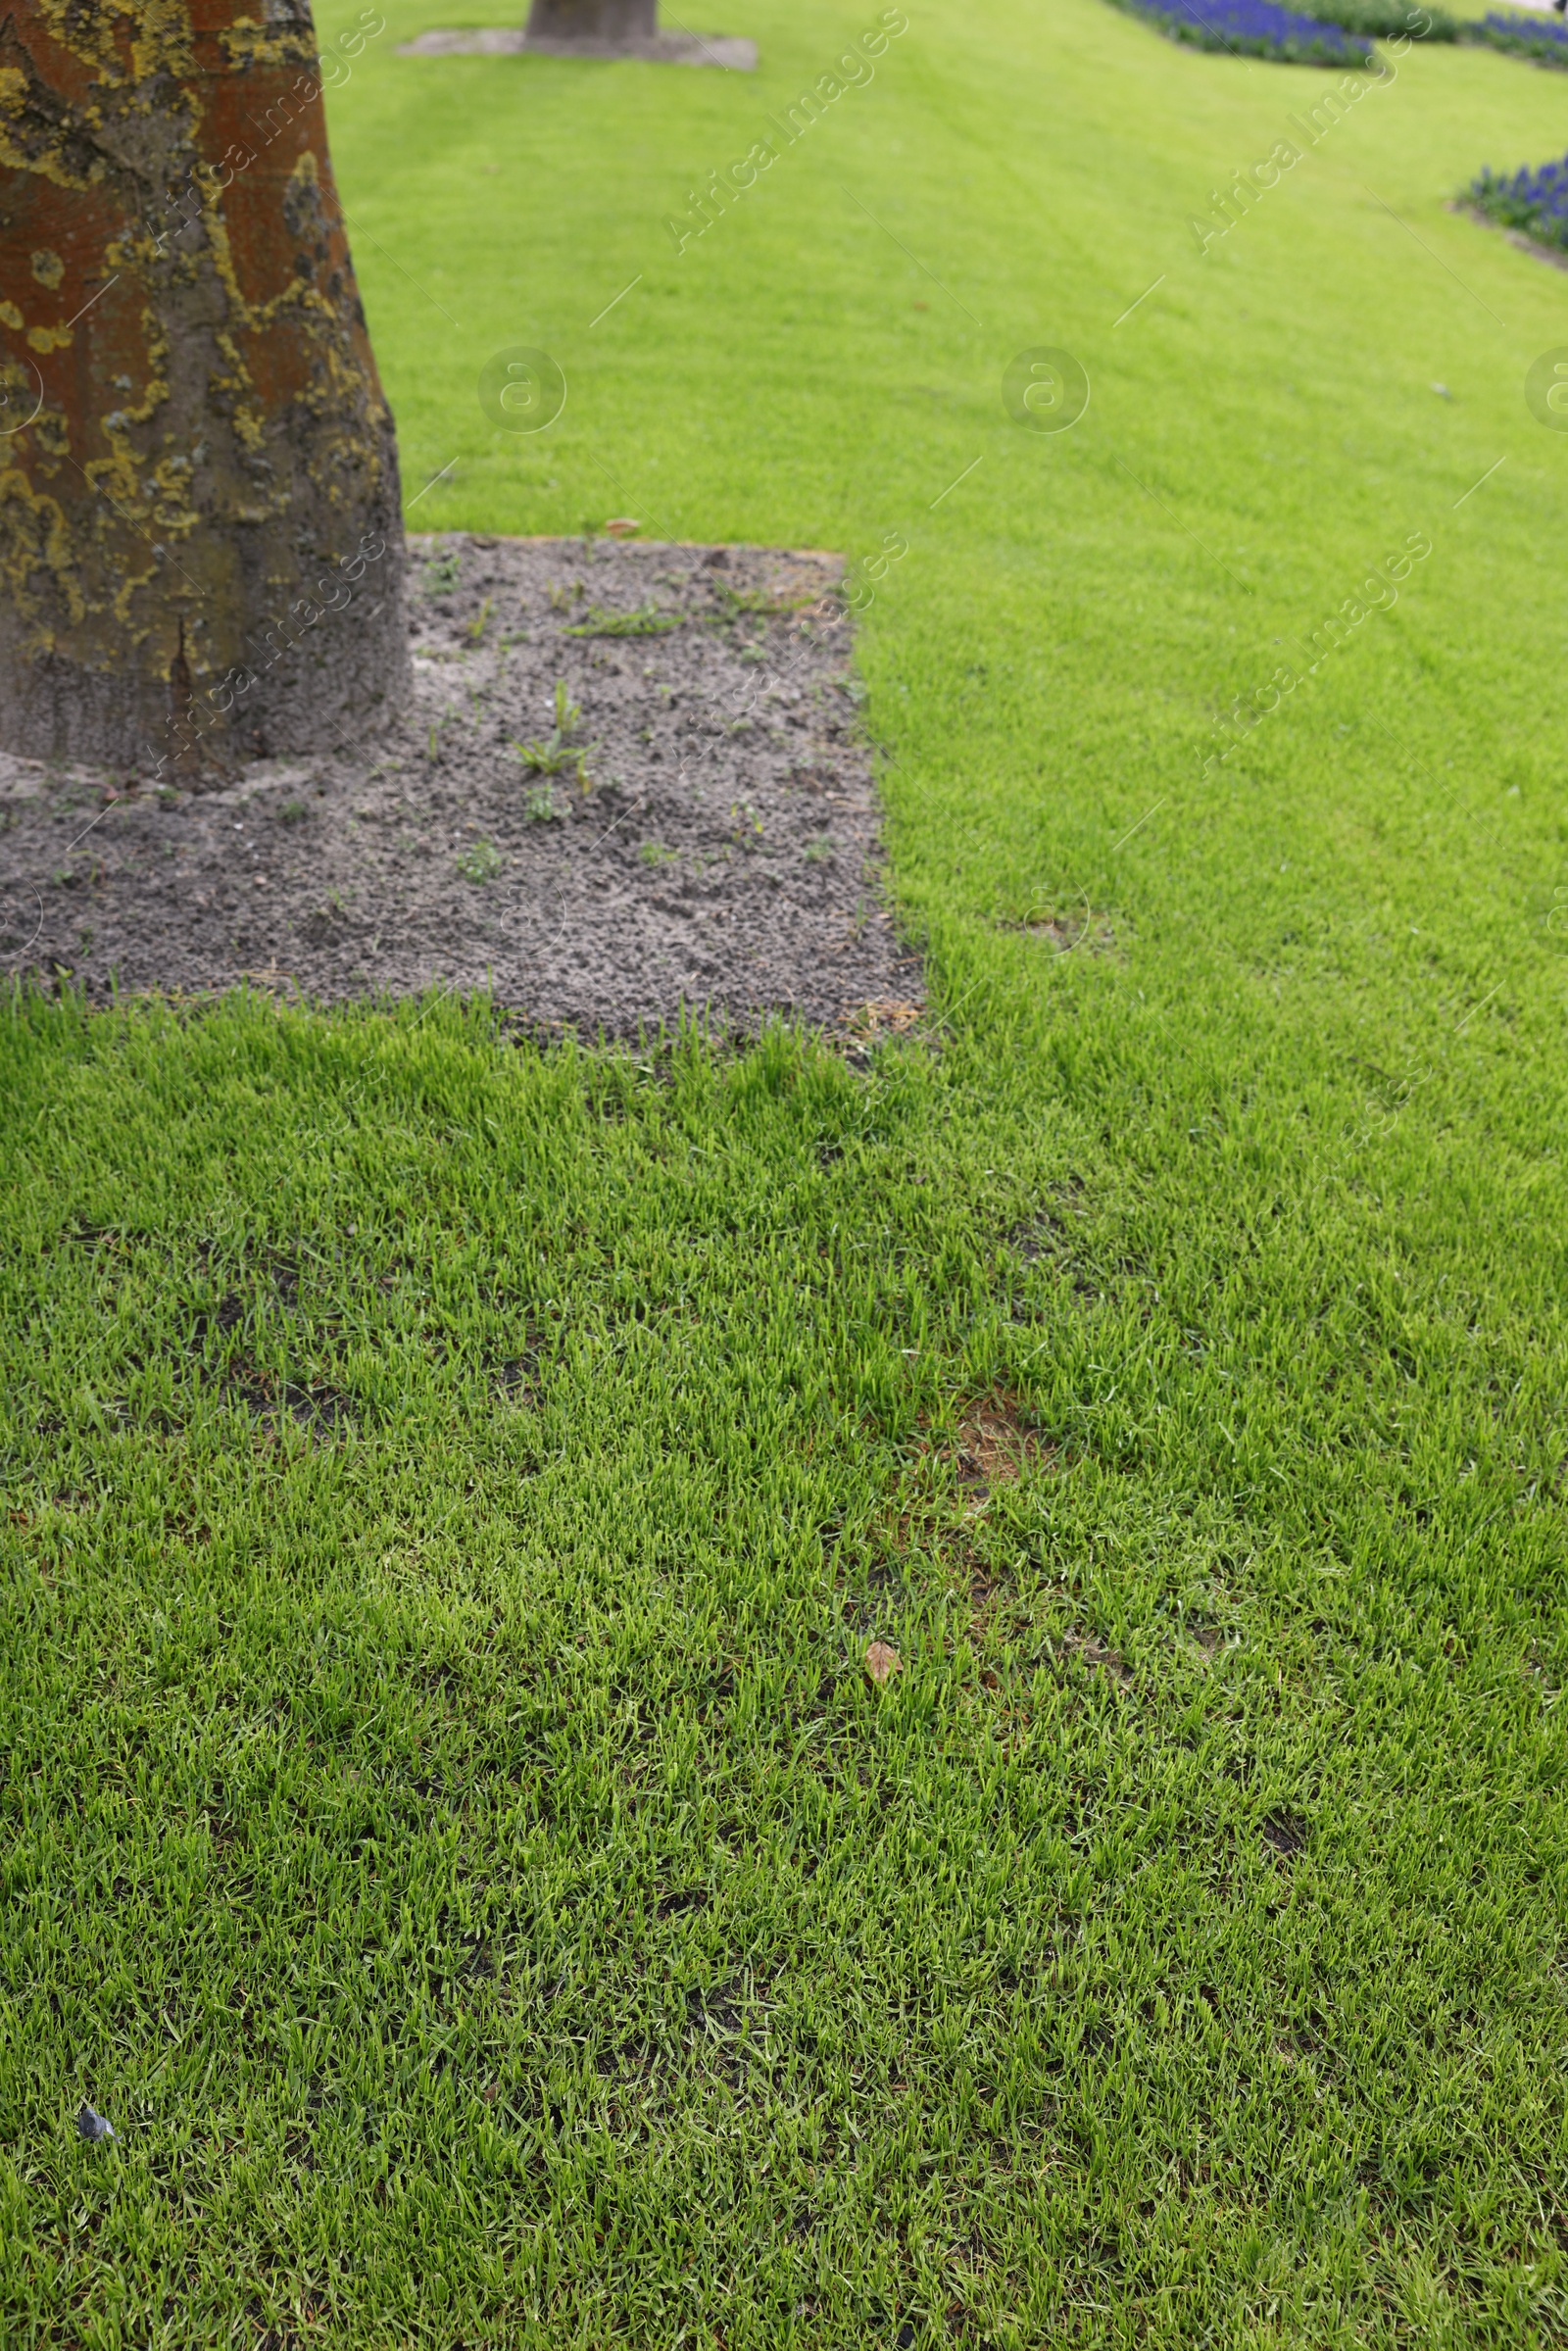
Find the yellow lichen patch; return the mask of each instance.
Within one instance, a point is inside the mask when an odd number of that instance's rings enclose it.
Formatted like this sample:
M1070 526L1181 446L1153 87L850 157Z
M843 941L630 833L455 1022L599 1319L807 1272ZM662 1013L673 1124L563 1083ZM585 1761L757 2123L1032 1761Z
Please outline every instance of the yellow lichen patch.
M144 267L158 255L156 232L140 220L127 227L122 233L110 237L102 249L105 266L112 269L122 269L128 267Z
M314 65L317 61L317 43L310 29L272 28L253 18L237 18L231 26L220 31L218 36L231 69L250 70L258 66Z
M95 78L106 87L119 88L126 77L118 71L120 36L130 34L130 80L141 83L157 73L189 74L195 63L190 12L185 0L96 0L93 9L83 9L76 0L35 0L35 4L57 44L94 69Z
M13 466L0 473L0 568L10 585L19 611L29 619L39 614L39 604L27 585L36 571L48 570L65 600L71 619L79 623L88 610L78 581L65 513L57 501L37 494L19 467Z
M135 454L115 431L109 433L112 454L109 458L92 460L82 468L83 474L92 489L112 501L122 514L133 520L145 519L146 509L141 498Z
M206 216L209 239L215 267L234 309L235 323L246 323L249 319L249 309L239 284L233 262L232 250L226 224L215 203L207 209Z
M69 457L71 453L71 437L69 423L63 411L43 409L35 417L29 429L31 436L46 454L56 457Z
M195 70L194 42L189 10L184 0L121 0L138 32L132 46L131 77L138 83L163 73L182 77Z
M24 325L23 314L16 305L8 301L0 301L0 323L16 331L20 331Z
M158 566L155 559L144 572L127 574L113 603L113 613L117 621L128 625L131 618L131 605L137 591L153 582L158 575ZM140 633L144 637L148 633L145 627Z
M49 150L36 154L28 154L5 136L0 127L0 163L18 171L28 171L63 188L81 192L106 177L107 165L99 158L85 176L68 171L55 151Z
M232 335L221 328L215 333L214 340L219 350L229 365L231 373L215 373L209 378L209 394L235 394L254 389L249 372Z
M141 314L149 372L142 401L136 406L127 408L122 412L127 421L139 422L148 420L158 407L169 398L170 385L165 372L171 357L168 334L156 311L149 306Z
M53 326L36 325L28 330L26 338L29 348L43 356L56 349L70 346L74 341L71 325Z
M64 275L65 266L61 257L51 250L45 249L31 253L31 273L37 282L51 289L59 285Z
M189 460L181 455L169 455L159 461L150 477L154 492L153 522L165 536L188 536L199 527L200 518L190 502L192 467Z
M19 68L0 68L0 164L49 179L63 187L81 190L104 178L108 166L103 156L96 159L86 177L68 170L62 159L63 142L74 130L74 117L67 111L55 125L53 142L45 149L31 151L17 144L7 131L6 124L18 122L25 113L31 93L27 74Z

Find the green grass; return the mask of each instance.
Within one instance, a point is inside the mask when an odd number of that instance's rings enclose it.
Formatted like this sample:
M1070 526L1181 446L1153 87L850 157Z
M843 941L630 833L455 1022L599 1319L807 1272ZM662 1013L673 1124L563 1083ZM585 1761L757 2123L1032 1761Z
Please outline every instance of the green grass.
M369 316L399 423L416 525L548 532L637 512L649 533L908 552L876 587L860 638L904 922L926 951L933 1022L854 1063L781 1034L749 1053L539 1051L446 1004L316 1018L249 1000L181 1014L22 1004L0 1028L6 1801L0 1944L0 2335L9 2344L1125 2344L1547 2345L1568 2327L1563 1757L1565 622L1557 581L1568 448L1525 409L1524 370L1568 336L1568 281L1444 206L1477 171L1557 152L1556 80L1472 49L1416 51L1202 258L1189 221L1332 77L1184 53L1097 0L938 0L717 228L678 257L661 225L702 172L740 154L875 10L728 0L712 21L762 42L759 78L538 60L407 61L392 42L431 21L516 21L518 0L395 0L331 118ZM1211 765L1215 707L1261 685L1412 531L1433 553L1233 758ZM491 429L473 385L508 344L550 349L570 385L560 423L533 441ZM1070 433L1027 435L1001 409L1003 367L1036 343L1074 351L1094 393ZM950 1460L961 1413L1009 1395L1043 1450L981 1508ZM897 1642L905 1671L877 1693L859 1663L872 1637ZM87 2097L121 2134L95 2151L72 2128Z

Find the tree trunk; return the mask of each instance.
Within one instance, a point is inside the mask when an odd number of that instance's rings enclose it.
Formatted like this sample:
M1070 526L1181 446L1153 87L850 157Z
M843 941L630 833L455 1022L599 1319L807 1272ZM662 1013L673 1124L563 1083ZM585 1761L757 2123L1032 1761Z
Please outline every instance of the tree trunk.
M533 0L527 29L529 39L616 43L650 39L657 33L657 0Z
M408 689L401 509L394 426L376 374L331 175L310 0L100 0L78 9L53 0L13 0L0 31L0 747L24 756L189 773L231 766L240 756L329 750L393 710Z

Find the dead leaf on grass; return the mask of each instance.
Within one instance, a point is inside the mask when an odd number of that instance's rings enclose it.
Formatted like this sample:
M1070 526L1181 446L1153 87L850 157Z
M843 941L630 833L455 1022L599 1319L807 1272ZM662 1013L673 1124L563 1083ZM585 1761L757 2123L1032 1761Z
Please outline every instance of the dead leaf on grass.
M864 1651L864 1665L869 1678L879 1688L884 1688L894 1676L903 1670L903 1659L895 1646L880 1641L872 1641Z

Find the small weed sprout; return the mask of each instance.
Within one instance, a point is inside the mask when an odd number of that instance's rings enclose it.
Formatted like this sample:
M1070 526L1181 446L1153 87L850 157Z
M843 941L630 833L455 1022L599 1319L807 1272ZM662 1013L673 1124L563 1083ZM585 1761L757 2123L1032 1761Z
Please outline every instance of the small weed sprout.
M836 844L830 835L823 835L815 838L806 845L805 856L808 860L816 862L827 861L836 856Z
M661 842L650 840L640 846L638 856L643 862L651 867L658 868L676 861L677 853Z
M461 567L461 556L452 554L432 562L427 571L424 585L426 595L439 596L452 590L457 584Z
M746 616L784 616L798 612L814 600L810 592L794 596L771 594L756 589L736 590L723 581L714 581L713 586L714 599L726 619L738 623Z
M279 810L279 821L288 825L296 824L304 820L309 812L305 802L297 798L292 798L283 803Z
M503 859L493 844L481 838L456 859L459 872L471 883L484 884L492 880L502 869Z
M598 605L591 605L581 621L566 628L563 633L575 637L597 636L618 638L659 635L680 626L680 616L662 612L650 600L629 612L615 612Z
M582 792L591 786L586 764L587 749L569 741L581 724L582 707L572 700L564 679L557 682L554 694L554 727L547 740L520 742L514 746L525 769L538 776L548 777L566 772L573 773Z
M466 624L466 633L471 642L476 644L482 639L494 607L494 599L488 596L484 600L478 614Z
M564 812L556 803L551 786L545 781L529 786L524 795L522 812L525 820L532 822L561 821Z

